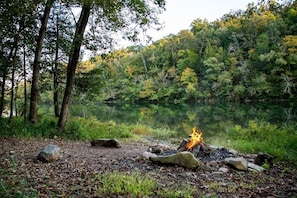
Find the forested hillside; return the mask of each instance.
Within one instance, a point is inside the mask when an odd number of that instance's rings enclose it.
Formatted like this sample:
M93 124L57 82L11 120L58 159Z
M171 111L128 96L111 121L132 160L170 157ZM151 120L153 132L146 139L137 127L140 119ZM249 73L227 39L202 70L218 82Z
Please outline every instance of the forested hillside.
M147 46L133 46L123 49L113 51L107 54L100 54L88 61L80 63L82 67L90 69L81 70L76 81L76 94L81 99L88 99L98 101L117 101L121 100L133 102L175 103L216 100L223 101L240 101L296 99L297 67L297 1L283 1L279 3L275 1L260 1L257 5L249 4L246 10L240 10L226 14L219 20L211 22L201 19L193 19L190 30L182 30L176 35L170 35Z

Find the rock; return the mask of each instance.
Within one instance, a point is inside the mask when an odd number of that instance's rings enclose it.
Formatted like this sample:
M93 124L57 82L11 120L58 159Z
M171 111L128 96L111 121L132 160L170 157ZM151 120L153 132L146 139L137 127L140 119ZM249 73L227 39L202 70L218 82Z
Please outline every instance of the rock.
M258 153L258 154L255 159L255 164L260 165L258 166L262 166L264 163L268 163L271 167L272 166L274 158L274 156L264 153L260 153L262 152Z
M217 168L219 165L217 161L211 160L213 161L207 162L207 164L208 166L213 168L217 169Z
M106 147L115 148L119 148L121 147L119 142L117 140L113 139L95 139L97 140L92 140L90 141L91 145L91 146L96 147Z
M147 160L151 158L152 157L156 157L157 155L153 153L146 151L147 152L143 152L138 159L141 160Z
M164 164L168 164L181 166L190 169L199 169L203 168L204 165L198 160L196 159L192 153L187 151L182 151L184 152L179 152L174 154L162 156L151 157L150 159L152 162Z
M261 172L265 170L264 168L253 163L248 163L248 168L249 168L254 171L259 172Z
M225 161L228 164L239 170L244 170L245 172L248 168L248 163L246 159L242 157L235 158L231 157L229 158L225 158L224 162Z
M228 152L234 155L239 153L237 152L239 151L237 151L233 149L228 149Z
M149 147L147 151L151 153L159 154L163 154L167 151L171 150L171 148L169 146L161 144L156 144L158 145L150 146Z
M38 156L38 159L41 161L46 162L50 162L58 160L60 156L60 148L58 146L51 144L48 145L41 150Z
M227 173L229 170L229 169L224 167L220 167L218 171L223 173Z
M209 148L213 150L221 149L220 148L220 147L213 145L209 145Z

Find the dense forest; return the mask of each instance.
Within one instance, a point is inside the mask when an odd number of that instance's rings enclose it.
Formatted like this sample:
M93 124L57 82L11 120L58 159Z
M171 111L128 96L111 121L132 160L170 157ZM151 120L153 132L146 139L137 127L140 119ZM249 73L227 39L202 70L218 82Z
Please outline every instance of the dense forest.
M95 56L90 60L81 63L81 67L91 69L80 72L76 84L77 99L83 100L87 99L99 101L119 101L161 103L173 103L214 101L233 101L288 100L296 98L297 68L297 1L284 1L280 3L276 1L259 1L258 4L248 4L246 10L231 11L212 23L202 19L193 19L190 30L182 30L176 35L169 35L147 46L133 46L113 51L109 53Z
M37 121L38 104L50 104L54 106L59 128L64 128L68 118L70 103L92 102L172 103L219 101L296 100L297 66L297 1L287 1L261 0L256 4L252 3L247 5L246 10L233 11L212 22L201 19L193 19L190 30L182 30L176 35L172 34L145 46L137 45L111 51L115 36L121 31L123 37L136 42L139 33L150 27L159 28L158 15L165 9L165 1L92 1L84 0L80 1L60 0L34 1L22 0L14 1L2 0L0 4L0 25L1 29L0 70L0 117L8 116L11 123L12 117L21 115L32 123ZM82 61L83 49L100 52L87 61Z

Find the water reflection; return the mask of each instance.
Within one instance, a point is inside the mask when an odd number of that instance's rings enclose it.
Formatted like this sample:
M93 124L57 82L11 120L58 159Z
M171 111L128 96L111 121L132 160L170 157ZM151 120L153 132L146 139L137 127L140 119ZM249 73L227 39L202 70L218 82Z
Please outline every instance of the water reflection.
M72 105L72 115L85 117L96 116L98 120L105 121L113 120L117 123L137 124L137 123L149 125L153 127L164 128L169 128L183 134L190 133L192 128L196 126L204 132L204 137L211 136L224 132L225 126L237 124L247 125L248 121L256 119L269 122L280 126L285 125L296 126L297 121L296 117L297 109L297 105L293 103L251 103L247 104L229 103L220 104L170 105L163 106L153 104L144 106L131 104L113 105L101 105L97 104L79 105Z

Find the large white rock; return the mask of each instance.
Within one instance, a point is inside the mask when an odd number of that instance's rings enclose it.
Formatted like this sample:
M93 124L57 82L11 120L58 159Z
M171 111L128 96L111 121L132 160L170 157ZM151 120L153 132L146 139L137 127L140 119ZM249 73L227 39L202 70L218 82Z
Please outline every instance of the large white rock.
M178 152L174 154L162 156L150 157L150 160L156 163L167 164L176 165L184 167L190 169L199 169L204 167L202 163L198 160L196 159L192 153L187 151L182 151L184 152Z

